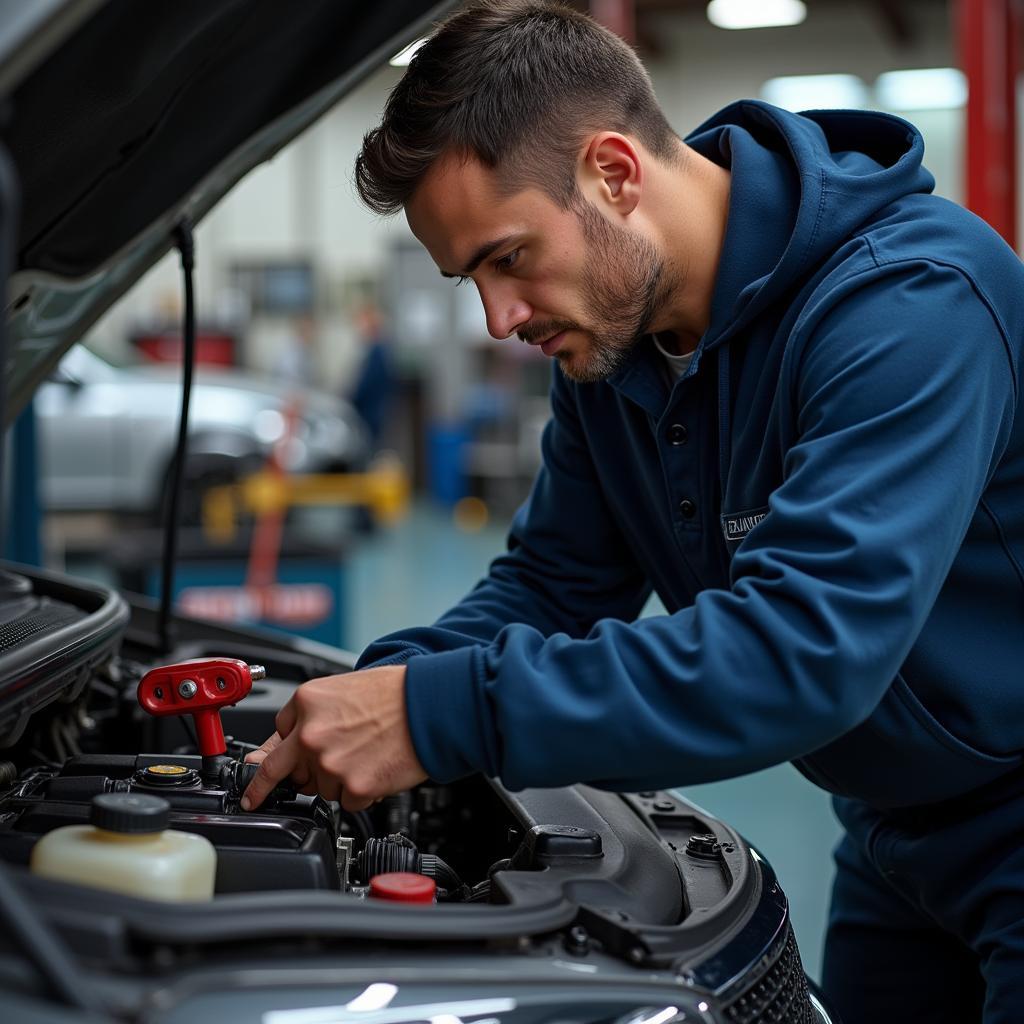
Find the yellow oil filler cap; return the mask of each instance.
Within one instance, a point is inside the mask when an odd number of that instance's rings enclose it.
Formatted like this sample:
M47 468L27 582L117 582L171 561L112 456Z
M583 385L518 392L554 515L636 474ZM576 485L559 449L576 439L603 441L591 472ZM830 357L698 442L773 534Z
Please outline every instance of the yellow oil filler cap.
M137 782L143 785L154 787L180 787L198 785L200 781L200 776L198 772L183 765L171 764L156 764L144 768L136 773L135 777Z

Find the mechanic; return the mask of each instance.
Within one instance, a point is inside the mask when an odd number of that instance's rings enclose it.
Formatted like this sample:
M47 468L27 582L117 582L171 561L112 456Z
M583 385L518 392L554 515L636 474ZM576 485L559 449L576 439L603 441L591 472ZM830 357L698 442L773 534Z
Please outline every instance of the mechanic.
M933 194L919 132L896 116L844 110L795 115L754 100L731 104L682 141L670 129L633 50L583 15L538 2L508 1L463 7L419 50L357 158L356 185L372 210L404 214L444 276L474 282L494 338L520 337L556 359L540 475L488 577L433 626L387 635L364 652L354 674L305 683L281 712L248 795L252 807L284 776L354 809L429 777L445 781L481 771L513 788L586 783L618 791L676 787L739 775L788 760L832 794L846 834L839 847L823 983L847 1024L892 1020L1018 1024L1024 1019L1024 499L1024 420L1017 416L1017 375L1024 332L1024 272L1015 254L981 220ZM669 614L636 619L653 587Z

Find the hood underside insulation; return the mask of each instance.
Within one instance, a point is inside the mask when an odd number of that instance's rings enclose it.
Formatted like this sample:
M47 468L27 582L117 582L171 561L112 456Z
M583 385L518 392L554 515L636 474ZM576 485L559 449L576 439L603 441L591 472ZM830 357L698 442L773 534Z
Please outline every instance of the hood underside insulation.
M183 197L212 169L253 134L365 59L434 6L424 0L391 0L385 5L351 0L308 0L287 4L276 0L112 0L26 78L11 95L6 139L21 177L23 200L17 265L75 278L94 270Z

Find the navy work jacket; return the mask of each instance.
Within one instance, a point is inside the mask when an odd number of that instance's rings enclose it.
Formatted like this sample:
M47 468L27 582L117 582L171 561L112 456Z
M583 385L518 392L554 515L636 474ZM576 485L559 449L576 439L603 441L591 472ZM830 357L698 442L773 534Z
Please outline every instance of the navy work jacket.
M1018 414L1018 374L1024 334L1024 271L1018 258L984 222L934 194L919 132L897 117L848 110L791 114L758 101L741 101L708 120L686 142L732 172L730 206L709 324L686 374L670 390L650 338L639 342L625 367L608 381L577 385L555 372L541 471L510 532L509 546L476 589L432 627L402 631L371 645L360 664L408 663L406 694L412 741L427 772L442 781L480 770L514 788L583 782L623 790L685 785L733 776L790 760L823 787L883 807L925 803L963 793L1019 765L1024 742L1024 422ZM669 614L636 619L653 586Z

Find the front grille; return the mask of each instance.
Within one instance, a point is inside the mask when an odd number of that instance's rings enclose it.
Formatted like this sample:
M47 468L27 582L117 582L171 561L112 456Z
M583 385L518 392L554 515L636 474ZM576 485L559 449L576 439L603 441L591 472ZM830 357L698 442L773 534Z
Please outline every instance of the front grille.
M726 1019L733 1024L814 1024L815 1016L810 1000L808 987L792 928L787 926L787 936L774 962L758 980L735 997L725 1008Z

